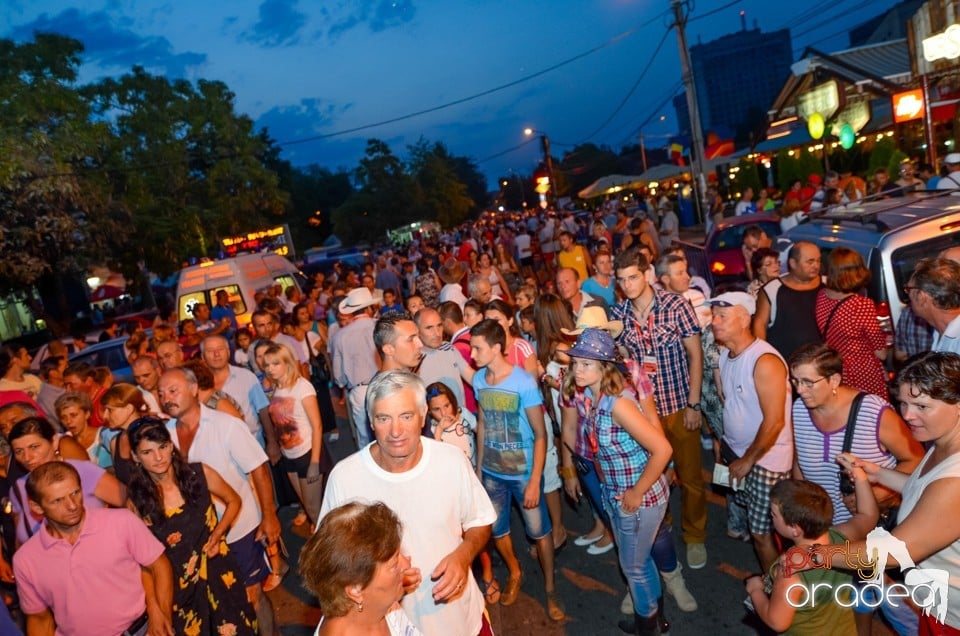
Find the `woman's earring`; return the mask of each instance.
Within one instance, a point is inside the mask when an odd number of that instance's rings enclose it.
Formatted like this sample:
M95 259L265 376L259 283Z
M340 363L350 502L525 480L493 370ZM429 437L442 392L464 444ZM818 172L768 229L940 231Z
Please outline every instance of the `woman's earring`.
M363 611L363 604L362 602L358 602L357 604L356 602L357 610L360 613L364 612Z

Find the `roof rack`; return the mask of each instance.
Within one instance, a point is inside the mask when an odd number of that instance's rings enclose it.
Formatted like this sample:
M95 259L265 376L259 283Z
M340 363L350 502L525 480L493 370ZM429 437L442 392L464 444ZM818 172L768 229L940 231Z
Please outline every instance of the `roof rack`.
M851 221L864 223L877 221L876 217L880 214L901 208L922 201L941 198L956 193L956 190L909 190L909 194L919 194L919 196L904 197L891 200L891 204L886 206L872 206L868 211L859 205L884 200L893 193L902 191L906 193L911 186L902 186L897 188L867 196L846 204L838 204L809 213L806 220L814 220L819 219L841 221Z

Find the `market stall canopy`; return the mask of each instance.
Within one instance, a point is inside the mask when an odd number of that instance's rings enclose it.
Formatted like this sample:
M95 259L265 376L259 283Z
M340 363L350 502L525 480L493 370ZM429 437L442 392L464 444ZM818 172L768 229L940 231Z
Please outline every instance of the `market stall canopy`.
M615 174L602 177L578 193L579 197L585 199L613 193L625 189L640 187L645 183L640 176L632 176Z

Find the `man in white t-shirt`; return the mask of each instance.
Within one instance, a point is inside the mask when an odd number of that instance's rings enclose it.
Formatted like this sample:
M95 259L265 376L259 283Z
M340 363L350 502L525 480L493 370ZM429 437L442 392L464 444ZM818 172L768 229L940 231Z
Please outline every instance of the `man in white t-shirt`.
M214 388L222 391L234 399L240 408L241 414L251 433L262 445L266 445L271 460L274 464L279 458L279 449L274 446L271 423L268 410L269 402L258 379L251 371L230 364L230 350L228 340L222 336L209 336L200 343L201 356L214 375Z
M674 240L679 240L679 219L671 204L668 201L666 207L661 207L662 220L659 233L661 246L664 249L670 246Z
M402 552L410 557L412 566L404 574L406 594L402 602L407 615L424 634L440 634L452 636L474 636L489 627L483 596L471 572L471 564L489 540L495 515L492 503L460 448L420 436L427 410L425 388L419 377L405 371L389 371L376 376L367 389L366 405L376 438L375 442L340 462L330 474L321 510L321 519L331 510L350 501L383 502L395 512L403 525Z
M423 359L417 372L427 387L434 382L441 382L450 388L457 400L458 406L466 410L465 401L464 382L469 387L472 383L474 370L452 345L443 342L444 331L440 314L437 310L428 307L419 311L414 318L422 345Z

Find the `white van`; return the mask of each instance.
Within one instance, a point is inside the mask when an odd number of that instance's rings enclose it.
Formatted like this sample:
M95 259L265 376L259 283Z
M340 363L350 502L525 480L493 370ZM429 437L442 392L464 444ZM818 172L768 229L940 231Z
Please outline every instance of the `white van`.
M226 290L240 326L245 328L250 322L252 313L256 308L255 293L278 283L285 290L290 286L300 287L295 274L299 271L288 259L271 252L242 255L223 260L205 262L181 269L177 289L177 304L178 320L193 318L192 309L197 303L206 303L212 308L216 303L216 293L221 290Z

